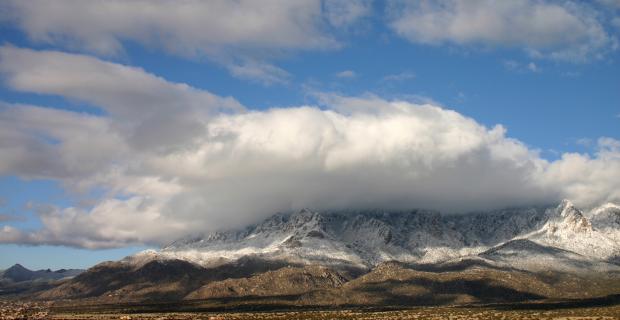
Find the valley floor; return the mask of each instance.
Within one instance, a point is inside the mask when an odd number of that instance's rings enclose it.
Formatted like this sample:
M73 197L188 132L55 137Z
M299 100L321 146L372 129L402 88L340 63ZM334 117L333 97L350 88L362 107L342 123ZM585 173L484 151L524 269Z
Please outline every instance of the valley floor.
M107 309L83 307L64 309L57 309L51 304L36 302L0 301L0 319L70 319L74 320L83 319L95 320L112 319L148 319L152 320L177 319L240 320L249 319L257 320L264 319L304 319L308 320L329 319L448 319L452 320L465 319L503 319L507 320L518 319L552 319L561 320L578 319L585 320L620 319L620 304L614 302L610 304L597 301L588 301L576 303L569 302L510 304L479 306L419 307L410 309L381 311L373 310L350 309L336 310L300 310L290 309L285 311L243 312L228 311L224 312L158 312L153 310L146 312L140 307L133 309L129 305L115 310Z

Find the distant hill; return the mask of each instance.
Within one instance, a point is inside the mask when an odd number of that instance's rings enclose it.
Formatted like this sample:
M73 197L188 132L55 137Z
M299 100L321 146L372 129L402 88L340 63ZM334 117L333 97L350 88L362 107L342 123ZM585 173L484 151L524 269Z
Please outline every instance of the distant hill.
M54 271L49 269L43 270L30 270L19 264L15 264L9 268L0 272L0 297L4 297L18 295L30 294L55 287L61 283L78 275L85 271L80 269L62 269Z
M54 271L50 270L50 269L33 271L26 268L19 264L16 264L11 267L5 270L0 272L0 280L14 282L32 281L41 280L57 280L65 278L70 278L75 276L79 274L85 270L78 269L62 269Z

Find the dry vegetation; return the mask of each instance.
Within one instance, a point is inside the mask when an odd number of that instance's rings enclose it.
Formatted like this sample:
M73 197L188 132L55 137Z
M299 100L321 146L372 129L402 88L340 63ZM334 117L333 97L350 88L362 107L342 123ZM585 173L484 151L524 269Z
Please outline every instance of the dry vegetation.
M422 307L413 309L392 311L365 311L349 310L327 311L291 311L269 312L237 312L215 313L210 312L178 313L144 313L68 312L50 312L45 304L22 303L16 302L12 303L2 302L2 319L90 319L94 320L111 319L123 319L127 320L144 319L195 319L222 320L226 319L235 320L287 319L314 320L339 319L446 319L454 320L463 319L473 320L494 319L516 320L537 319L579 319L583 320L612 319L620 319L620 306L573 308L562 308L549 310L532 308L528 309L514 309L486 307Z

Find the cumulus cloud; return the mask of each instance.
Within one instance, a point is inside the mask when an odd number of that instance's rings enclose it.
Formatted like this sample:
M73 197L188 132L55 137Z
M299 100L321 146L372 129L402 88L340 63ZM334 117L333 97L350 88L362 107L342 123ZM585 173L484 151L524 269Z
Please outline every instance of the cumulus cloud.
M142 70L74 54L19 49L5 46L0 51L0 71L9 87L22 91L56 95L87 102L103 109L104 114L96 115L36 106L5 104L0 108L0 173L30 178L58 179L68 189L85 190L96 188L105 192L92 206L57 207L41 204L35 208L43 228L29 231L7 226L0 230L0 243L54 244L93 248L113 247L139 243L162 244L188 233L240 226L272 214L307 207L322 210L378 208L387 209L427 208L456 213L495 208L551 203L568 196L583 207L620 199L620 142L609 138L599 140L596 155L569 153L550 163L518 140L509 138L501 125L488 128L457 112L431 104L384 99L370 94L357 97L323 94L318 105L253 110L244 108L231 98L225 98L182 84L172 83ZM195 128L176 136L176 130L184 131L187 126ZM160 112L163 116L152 121Z
M563 154L561 159L550 164L546 172L545 178L548 183L554 185L560 185L566 197L571 199L579 203L593 203L592 195L596 195L595 198L598 203L607 202L620 201L620 186L618 180L620 177L620 141L610 138L599 138L597 145L597 151L594 158L586 154L570 153Z
M442 44L502 46L522 48L532 57L542 57L567 61L580 62L600 58L607 52L616 49L618 45L617 39L606 31L597 11L583 3L567 1L561 2L526 0L504 1L476 0L443 0L432 1L408 2L395 6L391 26L400 35L413 42L427 44Z
M113 199L104 199L89 211L77 207L61 208L50 206L41 206L36 208L36 212L44 228L34 231L24 231L11 226L5 226L0 229L0 242L7 243L15 243L35 245L44 244L61 245L95 249L121 247L129 244L146 243L155 243L169 240L169 233L179 235L184 223L162 217L158 211L159 207L150 200L144 197L136 196L125 200Z

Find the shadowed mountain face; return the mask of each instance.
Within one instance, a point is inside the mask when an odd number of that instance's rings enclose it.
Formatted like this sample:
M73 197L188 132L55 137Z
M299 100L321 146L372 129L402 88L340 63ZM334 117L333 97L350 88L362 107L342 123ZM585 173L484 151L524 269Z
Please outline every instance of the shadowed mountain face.
M148 301L176 301L182 299L205 284L231 279L237 279L249 277L272 270L277 270L289 265L285 262L275 261L266 261L249 258L244 258L232 263L212 268L207 268L182 260L157 260L149 261L139 265L134 265L123 262L106 262L89 269L88 271L57 287L41 293L38 297L42 299L63 299L92 298L109 302Z
M186 296L187 299L224 298L228 297L237 298L252 296L268 297L276 294L280 296L302 295L306 293L318 290L339 288L350 279L343 274L325 267L317 266L306 266L304 267L285 267L280 269L257 274L246 278L234 279L230 279L208 283Z
M45 299L66 298L87 298L94 297L126 299L131 301L133 297L139 295L141 299L146 300L158 299L163 300L176 300L182 298L184 290L192 290L195 285L213 276L211 273L207 273L201 268L190 263L177 260L163 261L151 261L136 269L126 264L111 262L98 265L78 276L73 280L41 294L40 297Z
M590 275L579 275L557 272L531 272L495 266L480 259L467 259L447 263L420 265L395 262L386 262L367 272L362 273L314 265L278 265L273 262L254 260L241 264L229 264L211 268L205 268L181 260L153 261L137 267L121 263L108 263L94 267L85 273L57 287L40 293L36 298L48 300L58 300L59 305L138 303L188 303L201 305L207 308L221 308L285 306L396 306L508 302L551 299L580 299L605 296L618 293L620 286L620 275L616 273L598 273Z

